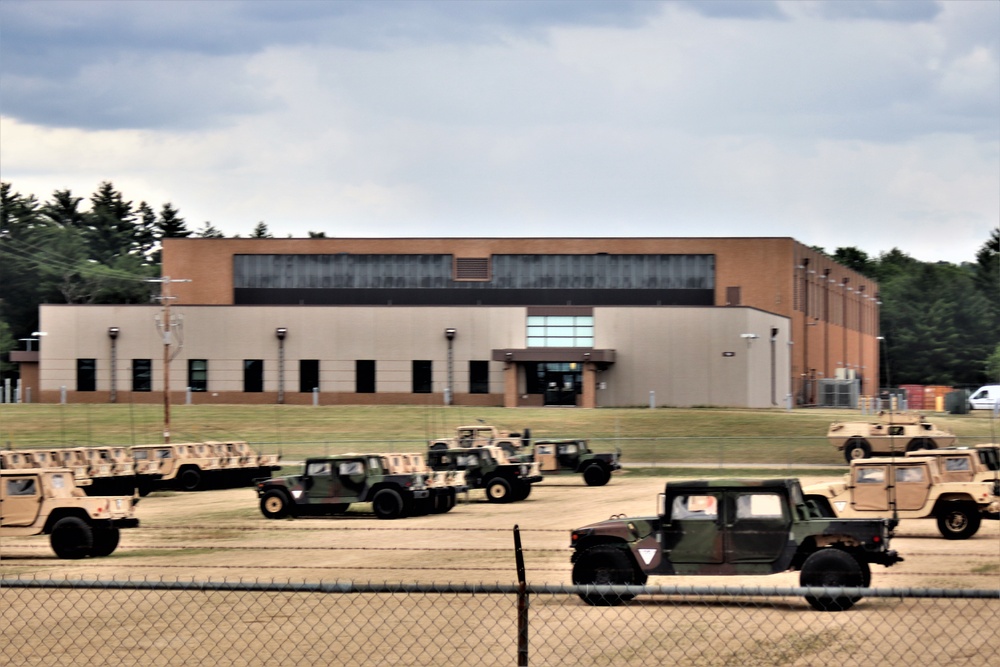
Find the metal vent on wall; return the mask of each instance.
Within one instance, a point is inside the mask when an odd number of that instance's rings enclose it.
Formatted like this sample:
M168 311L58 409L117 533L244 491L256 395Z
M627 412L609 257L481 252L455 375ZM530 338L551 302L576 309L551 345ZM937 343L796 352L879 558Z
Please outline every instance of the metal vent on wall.
M486 281L490 280L490 258L455 258L454 269L454 280L475 280Z

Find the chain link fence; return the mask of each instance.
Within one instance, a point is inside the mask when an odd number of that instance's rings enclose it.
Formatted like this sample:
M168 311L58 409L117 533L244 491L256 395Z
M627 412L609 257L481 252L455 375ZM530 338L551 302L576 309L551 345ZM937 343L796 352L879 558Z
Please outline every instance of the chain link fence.
M797 588L627 587L640 596L623 607L590 607L575 595L584 590L603 592L625 588L524 585L307 583L246 581L60 580L13 576L0 579L2 610L0 663L14 665L162 666L389 665L737 665L744 667L779 665L990 665L1000 652L1000 590L864 589L864 599L849 612L814 612L802 597L818 590Z

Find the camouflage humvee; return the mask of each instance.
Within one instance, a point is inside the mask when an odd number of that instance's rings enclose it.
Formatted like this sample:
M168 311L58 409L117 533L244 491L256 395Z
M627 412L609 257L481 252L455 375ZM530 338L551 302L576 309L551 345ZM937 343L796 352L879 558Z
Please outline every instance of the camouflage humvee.
M542 480L538 462L522 462L508 456L507 452L500 447L487 446L479 447L449 449L433 448L428 452L428 463L433 470L463 472L469 489L484 489L488 502L503 503L524 500L530 495L533 484Z
M831 445L843 452L845 459L848 463L855 459L868 458L873 455L901 454L908 451L953 446L956 441L956 435L938 428L926 421L922 415L880 412L878 422L834 422L829 428L827 437Z
M629 518L618 516L571 531L572 580L575 585L645 585L648 575L763 575L792 570L800 571L801 587L869 587L872 563L890 566L903 559L888 548L895 522L883 519L841 519L819 518L806 503L798 479L746 480L725 479L667 483L656 516ZM836 611L848 609L862 597L853 591L834 596L807 596L807 602L817 610ZM580 597L590 605L615 605L633 599L633 593L581 592Z
M424 509L443 514L455 506L455 489L428 486L426 477L418 473L392 471L389 461L382 454L346 454L306 459L303 475L257 480L256 488L262 514L269 519L304 516L342 515L354 503L370 503L377 518L388 520L425 513Z
M529 445L514 458L527 462L538 462L540 474L582 473L585 483L590 486L602 486L608 483L613 472L621 470L620 457L620 449L613 453L597 453L590 449L587 440L544 440Z
M49 534L52 548L59 558L74 559L109 556L117 548L120 537L120 529L138 527L139 521L134 515L135 498L128 496L87 496L84 491L75 485L73 472L65 467L0 470L0 503L2 510L0 521L0 536L7 537Z
M854 460L842 481L810 485L804 489L807 500L828 517L896 517L900 519L935 518L941 536L947 539L968 539L977 533L983 518L996 518L1000 509L1000 488L996 481L959 481L946 469L950 462L961 464L969 460L964 456L926 456L909 455L888 461L883 459ZM996 465L995 452L986 451L993 455L992 464Z

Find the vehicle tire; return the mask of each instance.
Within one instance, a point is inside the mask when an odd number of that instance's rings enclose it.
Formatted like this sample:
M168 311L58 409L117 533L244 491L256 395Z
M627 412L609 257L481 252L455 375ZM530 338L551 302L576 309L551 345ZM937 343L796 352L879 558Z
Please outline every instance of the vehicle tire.
M116 549L120 540L120 529L113 527L109 528L95 529L92 531L93 537L93 546L90 555L94 557L106 557L113 553Z
M56 522L51 530L50 543L57 557L64 559L81 559L91 555L94 545L93 530L88 523L77 517L64 517Z
M579 555L574 565L572 573L572 582L576 585L642 585L646 583L647 576L638 570L624 549L611 545L598 545L589 548ZM580 593L579 597L588 604L594 606L612 606L622 604L634 598L634 594L586 594Z
M456 496L454 489L442 489L440 493L435 496L434 500L433 513L437 514L441 514L449 512L455 506Z
M803 564L800 575L800 586L807 587L866 587L866 578L864 568L852 555L835 548L825 548L811 554ZM807 602L815 609L821 611L843 611L852 607L862 597L859 595L843 595L838 597L818 596L806 596ZM867 580L870 582L870 567Z
M494 477L486 482L485 489L487 500L494 503L508 503L514 501L513 491L511 485L506 479L499 477Z
M869 458L871 455L871 447L867 440L860 438L850 438L844 446L844 454L847 464L856 459Z
M935 441L931 439L923 438L918 438L911 441L908 445L906 449L907 452L922 450L932 450L937 448Z
M272 489L263 495L260 502L260 508L263 515L269 519L280 519L288 517L292 515L291 501L283 491Z
M532 489L532 484L527 482L522 482L518 481L513 488L513 501L521 501L526 499L531 495Z
M372 502L374 512L377 518L385 520L391 520L399 518L403 515L404 506L402 498L399 493L392 489L385 488L378 491L374 496Z
M200 470L196 468L187 468L181 472L178 478L180 487L183 491L192 491L199 490L202 485L202 475Z
M961 540L970 538L976 534L980 526L982 517L978 509L973 503L951 502L942 505L936 514L938 528L943 538L951 540Z
M811 512L815 511L819 515L815 518L835 518L836 516L827 498L820 495L808 495L804 498L806 503L810 508Z
M594 463L588 465L583 472L584 480L588 486L602 486L607 484L610 479L611 475L610 471L600 464Z

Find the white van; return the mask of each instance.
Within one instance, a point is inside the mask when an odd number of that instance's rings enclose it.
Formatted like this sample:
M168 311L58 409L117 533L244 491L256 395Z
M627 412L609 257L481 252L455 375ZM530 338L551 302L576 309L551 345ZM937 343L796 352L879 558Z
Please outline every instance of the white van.
M1000 385L987 385L981 387L972 394L969 399L969 406L971 410L980 409L994 409L1000 402Z

